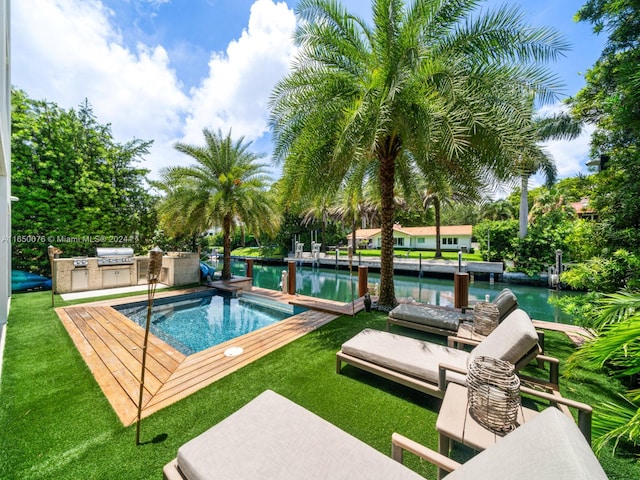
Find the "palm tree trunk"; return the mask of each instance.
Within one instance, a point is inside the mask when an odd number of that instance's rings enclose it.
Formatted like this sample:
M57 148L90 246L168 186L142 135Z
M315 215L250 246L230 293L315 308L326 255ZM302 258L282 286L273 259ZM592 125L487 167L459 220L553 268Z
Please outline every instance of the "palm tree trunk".
M520 199L519 220L519 237L522 238L526 237L527 233L528 221L528 180L529 176L527 174L523 174L521 178L521 195Z
M231 260L230 256L231 246L230 236L231 232L231 214L226 214L223 220L223 262L222 279L227 280L231 278Z
M435 220L436 224L436 245L435 258L442 258L441 245L441 222L440 201L437 195L434 199Z
M352 254L356 254L357 249L356 238L356 223L355 215L352 221L352 234L351 236Z
M379 306L383 308L394 308L397 304L394 287L393 250L394 202L395 164L395 156L393 152L387 151L379 156L380 166L379 180L380 184L381 210L381 258L380 281Z

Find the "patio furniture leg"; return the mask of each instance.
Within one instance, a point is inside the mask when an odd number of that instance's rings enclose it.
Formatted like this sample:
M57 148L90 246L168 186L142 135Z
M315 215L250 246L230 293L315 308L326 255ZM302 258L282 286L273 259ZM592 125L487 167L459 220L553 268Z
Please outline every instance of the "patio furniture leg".
M449 458L451 442L449 438L441 433L440 432L438 441L439 453L444 456ZM442 479L448 472L438 467L438 480L442 480Z

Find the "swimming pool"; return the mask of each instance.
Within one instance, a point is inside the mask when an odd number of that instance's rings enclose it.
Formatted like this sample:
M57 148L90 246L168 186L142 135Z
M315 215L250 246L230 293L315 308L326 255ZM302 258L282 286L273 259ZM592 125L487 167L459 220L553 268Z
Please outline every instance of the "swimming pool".
M210 290L202 292L159 299L154 301L150 330L155 335L185 355L190 355L238 337L292 316L300 312L299 308L254 295L245 294L236 298ZM114 306L114 308L141 326L145 326L147 310L147 301Z

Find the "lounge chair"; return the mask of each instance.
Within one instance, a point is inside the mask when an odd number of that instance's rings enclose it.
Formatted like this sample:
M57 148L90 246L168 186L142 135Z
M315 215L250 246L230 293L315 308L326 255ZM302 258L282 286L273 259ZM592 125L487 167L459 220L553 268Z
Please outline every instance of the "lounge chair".
M392 324L423 331L434 334L448 336L454 334L458 331L461 322L473 323L473 312L463 312L453 308L430 305L407 303L402 303L391 310L387 319L387 332ZM517 299L510 289L504 288L493 301L500 313L499 323L518 307Z
M222 479L244 480L267 479L290 480L338 479L351 480L356 478L417 480L423 478L414 472L300 406L271 391L266 391L246 405L210 429L180 447L176 458L163 468L164 480L189 480Z
M451 473L446 476L446 480L478 480L513 479L524 480L603 480L608 478L583 435L572 420L555 408L551 407L546 409L529 421L520 426L490 447L462 465L395 432L392 437L392 457L402 464L404 451L410 452Z
M593 453L573 422L552 408L546 410L462 466L454 461L396 433L392 437L392 459L291 401L271 391L266 391L227 418L179 448L177 457L163 468L164 480L263 479L342 479L365 478L373 480L417 480L423 478L401 463L404 450L413 453L452 473L446 478L480 480L502 478L516 478L520 480L567 480L572 479L598 480L607 478Z
M517 372L541 353L538 343L538 335L528 315L522 309L516 309L490 334L469 352L458 349L378 330L366 329L343 344L341 349L336 355L336 372L341 373L343 362L353 366L439 398L443 397L447 383L453 381L461 384L465 383L467 365L477 356L487 356L507 361L513 364ZM551 357L542 357L556 367L549 370L550 379L539 382L548 387L557 389L559 380L558 375L557 360Z

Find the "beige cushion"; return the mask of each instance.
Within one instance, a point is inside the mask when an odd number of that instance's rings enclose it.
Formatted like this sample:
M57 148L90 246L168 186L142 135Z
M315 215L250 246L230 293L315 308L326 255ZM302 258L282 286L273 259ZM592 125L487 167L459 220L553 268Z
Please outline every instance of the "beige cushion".
M510 289L506 288L499 293L493 301L500 313L499 321L503 321L511 312L518 308L518 303L516 297Z
M465 351L382 331L366 329L342 345L343 353L353 356L390 369L394 371L415 377L437 385L439 373L439 364L443 363L455 366L466 370L468 353ZM449 371L447 375L448 380L463 384L466 377Z
M534 418L507 435L493 446L482 452L453 472L446 476L446 480L488 480L507 479L530 480L606 480L607 476L575 423L555 408L548 408Z
M382 480L399 479L417 480L422 478L406 467L291 401L271 391L266 391L246 405L216 425L179 448L177 459L178 466L186 480L209 480L216 479L245 480L268 479L298 480L305 479L338 479L351 480L357 478L378 479ZM196 421L202 422L207 421L199 417Z
M389 312L389 317L442 329L449 330L453 333L457 332L461 320L465 315L450 309L441 308L424 305L407 304L405 303L397 306Z
M520 309L517 309L510 314L478 345L470 352L468 360L470 363L475 357L482 356L486 356L503 360L515 364L520 360L537 345L538 339L537 333L527 313Z

